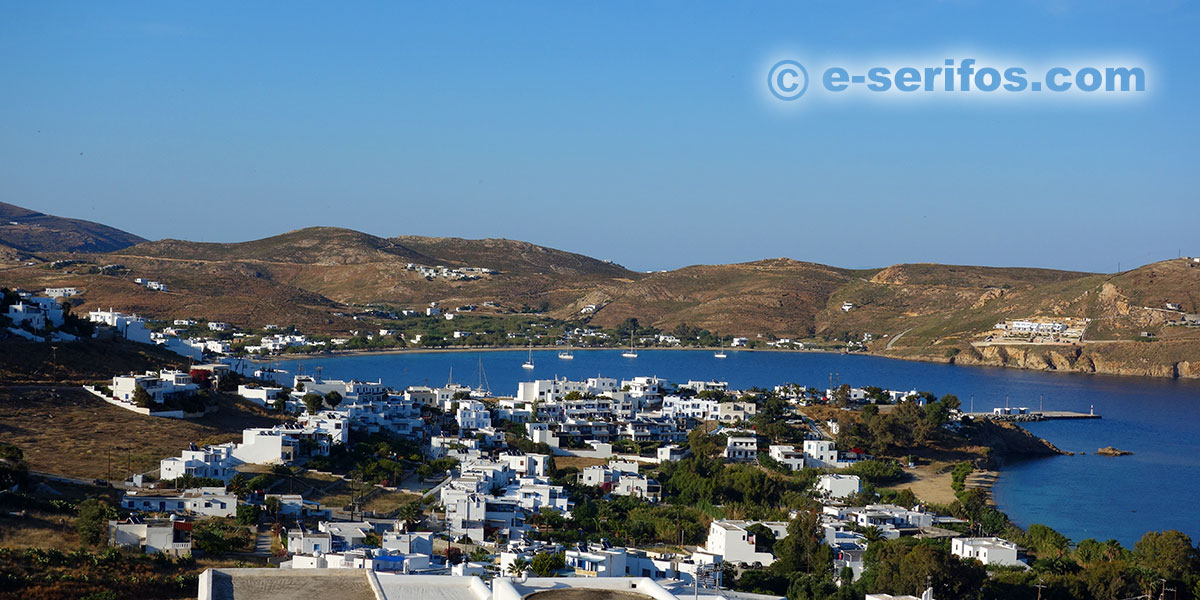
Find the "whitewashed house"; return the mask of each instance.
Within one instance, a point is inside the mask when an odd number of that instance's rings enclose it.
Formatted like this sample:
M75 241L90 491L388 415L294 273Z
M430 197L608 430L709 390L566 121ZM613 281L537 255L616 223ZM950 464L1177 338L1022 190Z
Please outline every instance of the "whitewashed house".
M975 558L985 565L1010 566L1026 566L1024 562L1019 560L1019 547L1014 543L998 537L977 537L973 538L952 538L951 543L951 553L961 558Z

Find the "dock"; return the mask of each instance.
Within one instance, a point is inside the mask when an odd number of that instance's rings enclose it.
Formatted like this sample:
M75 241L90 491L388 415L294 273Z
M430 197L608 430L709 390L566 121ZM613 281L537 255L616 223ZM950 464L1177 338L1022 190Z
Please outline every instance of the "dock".
M1002 421L1026 422L1031 421L1077 419L1100 419L1101 415L1092 412L1086 413L1070 411L1030 411L1018 413L1014 410L1009 412L975 412L964 413L964 416L974 419L988 419Z

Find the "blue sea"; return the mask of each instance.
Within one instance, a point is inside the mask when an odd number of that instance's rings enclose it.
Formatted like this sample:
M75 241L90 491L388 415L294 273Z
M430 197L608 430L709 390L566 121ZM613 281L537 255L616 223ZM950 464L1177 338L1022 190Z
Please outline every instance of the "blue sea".
M718 379L740 388L796 383L825 389L832 379L855 386L873 385L900 390L916 389L960 396L964 408L985 411L1005 405L1084 412L1094 409L1103 419L1029 423L1026 428L1065 450L1087 454L1028 460L1006 465L993 491L997 505L1021 526L1043 522L1076 541L1091 537L1117 540L1129 547L1148 530L1178 529L1200 540L1200 456L1196 447L1200 439L1200 382L1028 371L987 367L970 367L895 360L869 356L818 353L727 351L728 358L716 359L710 351L639 350L639 358L622 358L620 350L574 350L575 360L559 360L556 350L533 351L534 370L521 369L528 351L446 352L353 355L281 361L275 365L292 373L314 373L319 366L324 378L382 379L388 386L443 385L451 380L474 387L480 383L480 364L493 394L515 395L518 381L559 377L579 379L597 375L621 378L652 374L675 382ZM1094 453L1106 445L1134 452L1132 456L1104 457Z

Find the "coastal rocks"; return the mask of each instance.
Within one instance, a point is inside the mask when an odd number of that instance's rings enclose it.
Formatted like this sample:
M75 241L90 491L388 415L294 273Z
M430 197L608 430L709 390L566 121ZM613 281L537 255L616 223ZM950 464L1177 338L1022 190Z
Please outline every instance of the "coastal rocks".
M1172 342L1160 342L1151 344L1136 342L1062 346L1014 345L965 345L952 355L939 348L938 354L923 357L928 360L967 366L995 366L1045 371L1054 371L1165 378L1200 379L1200 361L1193 360L1200 345L1190 341Z
M1133 453L1129 451L1121 450L1112 446L1100 448L1095 453L1099 455L1115 457L1116 456L1121 456L1132 455Z
M965 426L963 432L973 444L984 446L990 449L987 457L980 466L986 468L994 468L1002 464L1007 457L1043 457L1067 454L1051 443L1014 424L989 420L979 420Z

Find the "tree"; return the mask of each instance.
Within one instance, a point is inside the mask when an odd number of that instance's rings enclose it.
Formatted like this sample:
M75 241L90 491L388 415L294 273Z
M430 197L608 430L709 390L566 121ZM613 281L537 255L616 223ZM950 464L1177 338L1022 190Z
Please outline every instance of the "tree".
M419 501L412 501L401 506L398 511L397 518L405 523L405 529L408 530L412 526L420 522L424 517L424 511Z
M324 402L324 398L319 394L312 392L308 392L303 396L302 400L306 407L309 414L314 414L318 412L322 409Z
M1133 549L1134 564L1151 570L1160 577L1170 580L1178 580L1191 571L1191 566L1196 557L1190 537L1183 533L1175 530L1159 532L1147 532L1135 545Z
M819 512L803 510L787 526L787 536L773 544L776 560L771 566L772 570L781 574L825 572L825 565L819 565L818 549L823 545L824 539Z
M523 557L519 557L511 562L507 570L508 574L513 577L521 577L524 572L530 569L530 564L528 560Z
M249 490L248 485L248 481L244 474L239 472L234 475L227 485L227 490L235 495L240 499L244 499Z
M340 404L343 399L342 395L335 390L334 390L327 393L324 397L324 401L328 406L332 408L336 408Z
M928 541L919 542L912 538L901 538L896 540L879 541L869 544L864 560L867 566L862 582L869 590L897 594L919 595L932 584L935 598L976 598L988 575L983 565L974 559L964 561L950 554L944 545Z
M947 410L952 411L959 409L961 406L961 401L956 395L950 394L946 394L941 398L939 402L946 407Z
M278 394L272 402L271 406L275 411L279 412L283 412L286 408L286 395L282 394Z
M134 393L132 399L135 405L141 408L152 408L154 405L153 397L138 383L135 387Z
M563 553L547 553L543 552L536 555L533 559L530 566L533 571L540 577L548 577L552 576L560 569L565 568L565 561Z
M264 505L267 511L272 514L273 518L278 521L280 513L282 509L282 502L278 496L268 496L264 501Z
M1029 527L1026 536L1026 545L1035 551L1039 558L1055 558L1064 556L1069 551L1072 541L1065 536L1051 528L1041 524L1034 524Z
M0 443L0 489L7 489L25 484L28 479L29 467L23 457L23 453L18 446L12 444Z
M747 532L754 536L755 552L771 552L776 542L776 536L772 530L760 523L754 523L747 528Z
M108 536L108 521L116 519L117 515L116 510L102 500L95 498L90 498L78 504L76 523L78 533L82 542L88 545L98 545L106 541Z
M236 521L239 525L248 526L252 526L257 524L260 518L261 511L258 506L249 504L242 504L237 507L236 516Z
M834 391L832 400L835 405L839 407L847 407L849 404L851 387L847 384L842 384L838 389Z

